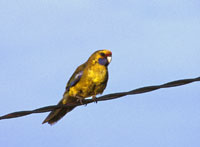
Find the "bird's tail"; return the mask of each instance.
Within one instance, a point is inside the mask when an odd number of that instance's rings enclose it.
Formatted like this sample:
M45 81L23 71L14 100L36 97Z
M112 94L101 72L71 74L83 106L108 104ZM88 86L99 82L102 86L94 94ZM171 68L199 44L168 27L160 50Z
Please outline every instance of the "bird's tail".
M73 107L65 108L61 108L51 111L51 112L46 118L43 122L42 124L47 123L52 125L62 118L63 116L75 108L75 106ZM63 99L57 104L60 105L65 104L69 103L68 104L76 101L76 98L68 96L68 94L64 95Z

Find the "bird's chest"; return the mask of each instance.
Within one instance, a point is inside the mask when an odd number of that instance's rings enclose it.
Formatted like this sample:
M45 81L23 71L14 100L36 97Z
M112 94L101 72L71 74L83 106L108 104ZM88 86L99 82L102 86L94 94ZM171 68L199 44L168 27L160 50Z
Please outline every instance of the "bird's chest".
M105 89L108 78L108 73L106 68L100 67L94 67L85 70L81 79L74 87L70 88L70 94L76 96L76 95L82 97L87 97L95 95L103 92L104 88Z
M86 74L87 74L88 78L88 82L91 82L97 84L97 85L103 83L106 79L107 81L107 75L108 77L107 73L108 74L106 69L104 68L106 67L96 67L96 68L94 67L90 69L88 69L88 70Z

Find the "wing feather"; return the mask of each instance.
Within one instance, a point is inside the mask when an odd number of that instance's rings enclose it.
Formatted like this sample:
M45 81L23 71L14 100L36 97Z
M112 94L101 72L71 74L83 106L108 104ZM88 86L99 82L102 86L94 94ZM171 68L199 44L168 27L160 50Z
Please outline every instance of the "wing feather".
M75 71L68 82L66 87L66 91L69 91L69 89L77 84L80 80L83 74L83 72L85 68L86 64L83 64L79 66Z

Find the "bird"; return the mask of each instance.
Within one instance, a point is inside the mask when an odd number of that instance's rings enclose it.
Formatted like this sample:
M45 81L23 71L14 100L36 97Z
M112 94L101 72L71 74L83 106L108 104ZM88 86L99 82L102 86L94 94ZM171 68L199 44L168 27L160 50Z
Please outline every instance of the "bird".
M68 82L64 93L62 98L57 105L64 105L76 102L78 102L78 101L82 104L83 104L82 100L91 96L93 100L96 101L96 95L101 94L102 94L107 85L108 79L108 68L107 68L112 59L112 53L111 51L106 49L101 49L103 50L98 50L91 55L86 62L77 67L75 71L72 75ZM65 115L76 107L77 106L73 106L71 107L59 108L50 112L50 113L42 123L42 124L47 123L51 125L55 124L58 121Z

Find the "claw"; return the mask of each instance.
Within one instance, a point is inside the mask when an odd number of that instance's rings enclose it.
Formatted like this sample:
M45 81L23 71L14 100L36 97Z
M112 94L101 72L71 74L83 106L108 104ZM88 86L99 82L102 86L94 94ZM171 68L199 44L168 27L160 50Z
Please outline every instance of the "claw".
M92 99L96 104L98 102L95 94L93 97L92 95Z
M78 103L79 101L81 105L83 105L87 106L87 104L84 104L83 101L84 98L79 96L76 96L77 100Z

